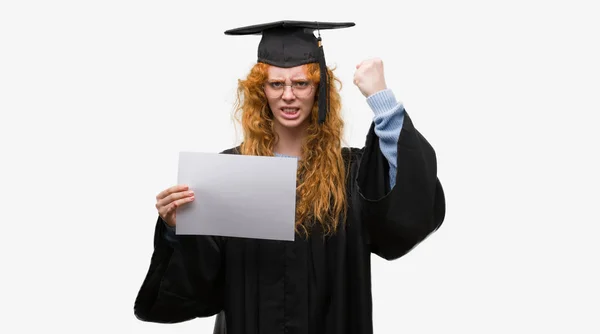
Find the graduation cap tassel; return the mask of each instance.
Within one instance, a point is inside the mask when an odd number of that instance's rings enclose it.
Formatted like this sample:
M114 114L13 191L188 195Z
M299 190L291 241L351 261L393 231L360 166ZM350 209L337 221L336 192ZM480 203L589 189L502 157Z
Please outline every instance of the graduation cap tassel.
M328 75L325 60L323 48L320 35L319 33L318 40L318 59L320 70L319 100L319 124L324 123L329 108L328 107L329 98L328 93Z
M319 101L318 121L320 125L325 122L326 116L328 109L328 77L323 48L321 36L320 35L319 22L316 22L318 36L317 40L318 48L318 56L317 56L320 69Z

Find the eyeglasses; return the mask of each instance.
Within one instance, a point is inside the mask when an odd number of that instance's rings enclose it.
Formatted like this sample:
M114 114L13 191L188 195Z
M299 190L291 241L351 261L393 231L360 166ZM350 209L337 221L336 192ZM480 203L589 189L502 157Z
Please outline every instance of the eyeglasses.
M265 94L270 98L278 98L282 96L285 90L286 85L290 87L294 95L299 98L303 98L308 96L311 94L313 87L312 83L310 81L302 80L297 81L293 81L291 85L287 85L283 82L279 81L274 81L265 83L264 88Z

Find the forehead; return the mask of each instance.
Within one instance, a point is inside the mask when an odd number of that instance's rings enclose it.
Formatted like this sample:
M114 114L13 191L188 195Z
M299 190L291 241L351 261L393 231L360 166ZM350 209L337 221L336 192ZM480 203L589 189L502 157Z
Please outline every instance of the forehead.
M288 68L277 67L275 66L269 66L268 73L269 78L289 78L306 77L306 66L304 65Z

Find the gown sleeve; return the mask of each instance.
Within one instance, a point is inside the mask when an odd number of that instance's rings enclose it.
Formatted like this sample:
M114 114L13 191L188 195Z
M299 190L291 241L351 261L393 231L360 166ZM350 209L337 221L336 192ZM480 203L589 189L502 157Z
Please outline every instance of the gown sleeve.
M353 196L359 202L355 202L359 209L361 221L367 235L366 239L370 245L371 252L387 260L397 259L407 253L440 227L445 217L445 195L441 184L437 176L437 164L435 151L423 136L416 130L408 113L405 110L402 128L397 143L396 170L395 185L390 188L389 175L390 167L380 148L380 143L374 131L376 125L372 124L366 139L365 146L359 150L358 169L355 173L355 191L359 193Z
M140 320L149 322L166 323L173 323L186 321L199 317L207 317L219 313L223 307L223 286L224 282L223 259L224 239L219 237L176 235L167 226L163 220L159 217L155 227L154 240L154 248L148 271L142 284L134 303L134 314Z

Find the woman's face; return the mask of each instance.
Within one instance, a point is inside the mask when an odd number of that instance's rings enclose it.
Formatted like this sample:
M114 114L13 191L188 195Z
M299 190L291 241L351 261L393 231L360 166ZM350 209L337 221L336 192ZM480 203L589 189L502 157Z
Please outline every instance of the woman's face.
M270 108L274 116L274 120L277 125L288 128L296 128L302 125L308 124L312 108L315 100L316 88L308 78L305 72L305 66L299 66L291 68L283 68L270 66L268 72L268 78L264 88Z

